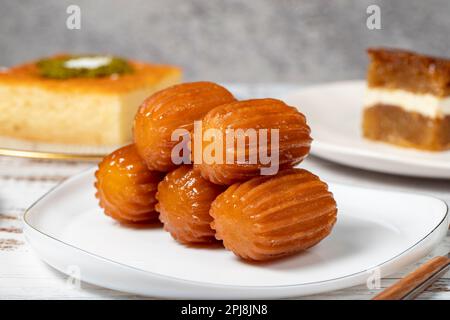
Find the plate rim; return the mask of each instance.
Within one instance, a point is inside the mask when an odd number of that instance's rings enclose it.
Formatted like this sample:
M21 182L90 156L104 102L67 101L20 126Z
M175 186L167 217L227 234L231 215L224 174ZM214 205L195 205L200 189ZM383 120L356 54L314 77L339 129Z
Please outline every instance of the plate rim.
M25 226L24 233L27 234L27 228L52 241L78 251L93 258L127 269L164 280L186 283L192 285L203 287L212 287L226 289L249 289L253 290L264 289L272 289L295 288L318 285L326 283L335 283L347 279L351 279L366 274L371 271L382 267L387 264L396 260L415 248L421 243L430 237L449 217L449 207L446 202L436 197L418 193L390 190L392 192L410 195L416 195L433 199L444 205L445 213L437 225L423 237L412 245L389 259L369 268L354 273L331 279L297 284L260 286L246 285L220 284L202 281L190 280L145 270L116 261L110 259L83 249L47 234L34 226L27 220L30 213L38 204L50 194L54 192L73 181L82 178L90 172L95 170L95 167L86 169L71 177L62 181L53 187L34 202L26 209L23 215L22 220ZM357 186L356 188L386 192L386 190L361 186ZM337 182L331 182L346 187L356 187L351 185ZM38 254L39 258L56 269L58 269L44 259ZM26 238L30 245L34 248L28 236ZM59 270L60 272L67 274L65 271Z
M107 154L94 154L88 153L84 154L57 152L48 152L28 150L8 148L1 147L0 150L0 156L4 156L20 158L37 159L65 160L88 161L98 161L102 159Z

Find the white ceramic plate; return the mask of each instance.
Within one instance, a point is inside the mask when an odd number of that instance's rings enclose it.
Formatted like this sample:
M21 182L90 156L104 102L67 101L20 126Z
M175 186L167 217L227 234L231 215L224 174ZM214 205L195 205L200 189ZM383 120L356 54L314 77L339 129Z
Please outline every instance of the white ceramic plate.
M317 246L301 254L278 261L262 264L250 264L239 260L232 253L221 248L190 248L177 244L162 228L134 229L121 226L103 214L94 197L93 179L94 171L90 170L64 182L42 198L25 213L25 236L43 260L63 273L73 274L78 269L82 280L96 285L142 295L177 298L269 298L292 297L329 291L364 283L373 274L387 275L421 258L442 240L448 229L448 216L446 204L440 200L420 195L360 188L335 184L329 184L339 206L338 221L331 235Z
M362 138L361 127L363 96L365 81L347 81L306 87L291 94L284 99L288 104L296 106L305 114L311 127L314 140L312 148L312 154L336 162L346 165L376 171L394 174L421 177L450 179L450 152L427 152L397 147L383 143L373 142Z
M65 274L78 270L83 281L109 288L142 295L177 298L274 298L306 295L329 291L364 283L374 270L384 276L420 259L442 240L448 229L447 205L439 200L421 195L373 190L335 184L330 184L339 206L338 221L331 235L314 248L295 256L266 264L252 264L241 261L230 252L220 248L189 248L178 244L160 228L134 229L121 226L103 214L94 198L93 177L94 171L90 170L64 182L46 195L29 209L24 216L26 238L44 261Z

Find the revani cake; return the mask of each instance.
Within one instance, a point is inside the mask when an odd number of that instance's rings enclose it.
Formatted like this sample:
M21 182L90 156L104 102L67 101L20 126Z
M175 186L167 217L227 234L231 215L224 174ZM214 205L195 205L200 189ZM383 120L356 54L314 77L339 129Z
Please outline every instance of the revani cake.
M450 149L450 59L439 58L427 56L403 50L389 49L368 49L370 63L367 76L367 88L365 97L363 117L363 134L366 138L385 142L401 146L434 151Z
M96 196L105 214L128 226L141 222L153 221L157 216L165 228L177 242L189 246L193 255L195 246L204 251L206 244L218 245L222 244L240 258L252 261L266 261L292 255L315 246L331 233L337 218L337 204L327 184L314 174L302 169L292 168L309 154L311 141L310 130L304 115L279 100L269 98L247 100L238 102L227 89L214 83L204 81L176 85L157 92L143 102L137 113L134 126L135 144L120 148L104 158L95 174ZM224 145L219 142L214 148L203 148L203 142L209 141L204 134L209 133L213 140L221 141L224 128L247 130L253 128L257 130L258 144L237 140L225 141L229 151L236 149L249 160L255 149L265 152L270 143L270 161L278 157L276 170L269 172L255 172L251 166L249 175L241 166L246 163L231 155L228 167L210 167L206 171L194 169L196 150L207 156L221 154ZM172 161L172 154L179 155L180 151L169 134L182 127L184 136L193 136L192 143L186 151L186 162ZM201 128L200 147L195 146L196 127L192 122L202 120ZM273 128L279 133L264 140L259 134ZM177 262L182 267L184 253ZM264 165L265 161L257 164Z
M58 55L7 69L0 72L0 135L36 141L89 145L119 145L132 141L132 127L134 116L139 106L148 95L179 82L181 77L181 70L175 66L151 64L128 60L113 56L85 55Z

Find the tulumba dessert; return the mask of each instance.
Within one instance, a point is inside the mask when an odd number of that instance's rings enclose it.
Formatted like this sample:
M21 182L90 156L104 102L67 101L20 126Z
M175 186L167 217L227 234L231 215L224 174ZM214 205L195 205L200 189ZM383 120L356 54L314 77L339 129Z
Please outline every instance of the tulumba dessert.
M370 61L367 77L367 88L365 96L363 119L363 135L368 139L385 142L401 146L434 151L450 149L450 60L422 55L408 51L392 49L368 49Z

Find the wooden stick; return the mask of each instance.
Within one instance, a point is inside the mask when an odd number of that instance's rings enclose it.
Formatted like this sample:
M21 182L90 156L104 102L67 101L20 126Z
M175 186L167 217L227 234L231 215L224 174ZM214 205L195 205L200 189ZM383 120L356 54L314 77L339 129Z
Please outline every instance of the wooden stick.
M404 298L415 289L440 272L447 267L450 263L450 259L446 256L439 256L430 260L426 263L422 265L417 269L409 274L405 277L397 282L374 297L373 300L399 300Z

